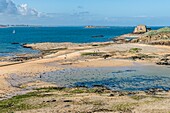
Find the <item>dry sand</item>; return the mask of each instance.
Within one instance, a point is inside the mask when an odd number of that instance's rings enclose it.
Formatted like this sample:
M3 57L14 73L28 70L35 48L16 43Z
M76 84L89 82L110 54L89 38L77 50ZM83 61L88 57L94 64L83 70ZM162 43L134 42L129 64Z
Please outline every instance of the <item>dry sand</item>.
M80 62L76 64L71 65L77 67L115 67L128 66L132 66L133 65L133 61L127 60L113 59L104 59L106 60L100 59L92 59L94 60L83 61L85 62Z

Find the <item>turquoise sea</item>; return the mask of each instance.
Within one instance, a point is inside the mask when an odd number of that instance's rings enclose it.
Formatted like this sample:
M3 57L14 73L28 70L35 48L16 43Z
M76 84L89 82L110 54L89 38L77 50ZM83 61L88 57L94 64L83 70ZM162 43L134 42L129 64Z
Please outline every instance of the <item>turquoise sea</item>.
M134 27L115 27L101 28L91 29L87 29L83 27L11 27L7 28L1 28L0 31L0 56L12 56L19 53L19 54L28 53L34 53L38 52L30 49L23 48L20 45L27 43L31 43L48 42L66 42L81 43L98 42L102 42L109 41L113 38L120 35L128 33L130 33L133 31ZM92 36L97 36L99 35L103 35L104 37L93 38ZM157 29L161 27L159 27L152 27L152 29ZM18 43L20 44L15 44Z

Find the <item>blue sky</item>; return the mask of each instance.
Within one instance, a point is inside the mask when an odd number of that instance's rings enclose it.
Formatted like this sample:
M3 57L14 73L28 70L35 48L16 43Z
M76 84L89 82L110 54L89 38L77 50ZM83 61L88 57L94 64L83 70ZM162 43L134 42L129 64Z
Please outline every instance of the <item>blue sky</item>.
M1 14L0 23L3 24L34 24L41 25L64 26L68 26L91 25L99 25L122 26L133 26L139 24L144 24L152 26L170 26L170 12L169 14L170 9L169 4L170 6L170 0L47 0L0 0L0 16Z

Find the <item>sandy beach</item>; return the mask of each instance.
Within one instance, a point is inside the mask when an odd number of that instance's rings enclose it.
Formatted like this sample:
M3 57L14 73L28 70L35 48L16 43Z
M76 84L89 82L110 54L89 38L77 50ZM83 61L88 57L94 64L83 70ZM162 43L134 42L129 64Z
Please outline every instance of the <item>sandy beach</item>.
M42 51L44 50L43 46L44 47L49 50L55 51L55 53L45 55L43 58L31 60L20 62L0 62L0 70L1 76L8 78L8 75L12 74L16 74L20 76L26 75L26 74L30 76L35 76L45 72L50 72L62 69L68 66L71 67L112 67L129 66L134 64L132 63L151 63L155 64L155 62L159 60L159 58L165 56L163 55L169 54L170 48L169 46L156 46L141 44L124 44L102 43L98 43L97 42L98 46L92 46L95 44L78 44L74 44L66 43L64 47L64 48L68 48L64 50L55 50L58 49L58 44L52 44L52 46L51 47L49 43L44 43L40 44L28 45L29 46L33 46L33 48L37 48ZM132 56L140 56L141 54L150 56L154 56L155 57L139 59L138 58L134 60ZM139 48L142 50L138 52L128 52L133 48ZM104 58L104 55L108 55L108 58ZM1 81L6 82L2 78ZM51 62L54 65L50 65ZM5 87L5 85L2 86ZM48 50L47 53L49 52Z
M157 46L141 44L134 43L122 44L116 44L109 42L102 43L76 44L67 43L61 44L53 43L50 47L50 43L45 43L26 45L27 46L44 52L43 57L29 60L14 62L7 61L0 63L0 72L1 76L0 83L1 81L0 90L1 98L7 98L12 97L6 94L18 95L21 91L24 92L24 89L28 89L25 92L35 88L50 87L57 87L57 85L53 83L41 81L40 79L43 73L54 72L58 70L61 70L69 68L89 68L112 67L123 67L132 66L135 64L140 64L147 65L149 64L156 65L156 62L162 57L169 54L170 48L169 46ZM67 49L61 49L60 44L64 46L62 47ZM35 112L34 111L27 111L29 112ZM80 98L86 98L85 96ZM115 97L118 98L120 97ZM52 111L47 111L50 112Z
M135 0L73 0L53 0L49 1L45 0L0 0L0 91L0 113L170 113L170 24L169 7L170 1L166 0L162 1L158 0L143 0L139 1Z

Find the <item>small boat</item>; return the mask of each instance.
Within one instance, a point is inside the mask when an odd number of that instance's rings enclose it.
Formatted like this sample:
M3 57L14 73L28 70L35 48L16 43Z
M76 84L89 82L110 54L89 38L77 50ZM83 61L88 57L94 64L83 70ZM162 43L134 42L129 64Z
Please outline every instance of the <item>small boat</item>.
M14 29L12 33L15 34L16 32Z

